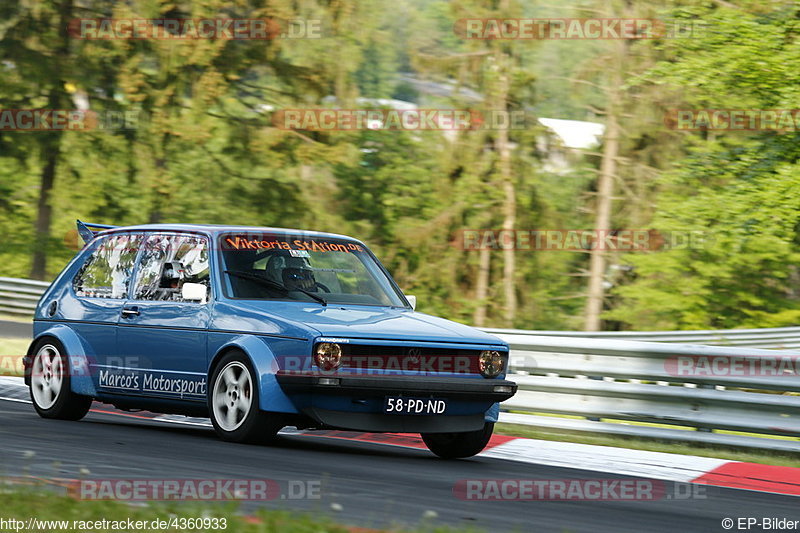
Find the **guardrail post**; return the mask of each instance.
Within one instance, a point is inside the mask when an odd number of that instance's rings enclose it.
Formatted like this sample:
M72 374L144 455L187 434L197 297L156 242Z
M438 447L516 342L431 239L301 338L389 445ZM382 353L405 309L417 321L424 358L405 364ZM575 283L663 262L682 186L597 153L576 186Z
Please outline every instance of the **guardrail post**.
M706 383L700 383L697 388L704 389L715 389L715 385ZM713 433L713 429L712 428L702 427L698 427L697 426L696 431L706 433Z
M603 376L592 375L587 377L590 378L588 379L601 381L603 380ZM600 417L586 417L586 420L597 422L598 422L602 421Z

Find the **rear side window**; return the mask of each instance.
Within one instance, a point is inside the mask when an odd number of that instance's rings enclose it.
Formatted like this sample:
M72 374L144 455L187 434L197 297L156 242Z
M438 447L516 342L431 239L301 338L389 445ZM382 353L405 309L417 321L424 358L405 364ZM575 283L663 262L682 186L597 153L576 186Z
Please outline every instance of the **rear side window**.
M120 234L106 237L89 257L73 281L73 287L77 296L101 298L125 299L127 295L130 279L143 236L139 234Z
M206 288L206 297L210 288L209 273L208 240L203 237L192 235L179 235L155 234L147 237L137 273L134 294L136 300L149 300L183 302L182 288L185 283L203 284Z

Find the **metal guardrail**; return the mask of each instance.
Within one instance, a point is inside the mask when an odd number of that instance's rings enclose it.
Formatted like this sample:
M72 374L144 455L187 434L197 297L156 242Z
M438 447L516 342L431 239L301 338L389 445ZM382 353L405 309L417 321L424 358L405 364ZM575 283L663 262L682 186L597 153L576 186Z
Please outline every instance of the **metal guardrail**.
M2 313L25 316L32 316L36 307L38 300L51 283L40 281L14 278L0 277L0 313Z
M666 342L688 344L735 346L754 348L779 349L800 349L800 327L782 327L778 328L711 330L668 331L658 331L646 332L632 331L610 332L558 331L536 331L490 328L483 328L487 332L498 335L511 334L520 334L565 337L647 341L652 342Z
M780 349L800 349L800 327L717 330L668 331L638 332L634 331L606 332L524 330L489 328L480 328L484 331L500 336L509 335L534 335L554 337L589 338L692 344L734 346L753 348ZM43 292L50 284L46 282L24 279L0 277L0 312L24 315L32 315L36 303Z
M502 405L501 421L578 432L708 443L795 452L800 453L800 353L761 349L757 347L800 348L800 327L740 330L672 332L579 332L484 329L510 343L510 378L520 385L519 393ZM42 293L50 285L46 282L0 277L0 312L31 316ZM695 364L701 361L728 361L721 371L710 370L687 375L680 363ZM770 369L769 361L783 362L782 372L773 376L749 375L748 368ZM744 371L730 372L730 363L736 361ZM731 431L748 433L741 435L725 433ZM706 346L713 343L727 346Z
M520 332L497 334L510 345L510 378L520 385L519 393L502 405L501 421L590 433L605 433L680 441L695 441L745 447L800 452L800 353L742 348L532 335ZM743 432L749 435L730 435L727 431Z

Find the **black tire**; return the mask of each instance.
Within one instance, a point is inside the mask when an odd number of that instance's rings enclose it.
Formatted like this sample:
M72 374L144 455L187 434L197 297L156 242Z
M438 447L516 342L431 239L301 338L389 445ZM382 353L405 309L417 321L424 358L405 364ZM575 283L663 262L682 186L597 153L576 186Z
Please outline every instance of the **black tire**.
M54 338L43 338L36 342L31 352L32 360L29 393L34 408L41 418L78 421L88 413L92 403L92 397L75 394L71 389L71 381L69 361L62 343ZM45 378L50 375L50 383L54 374L59 373L61 380L57 393L52 393L52 403L45 402L43 395L48 382ZM57 359L60 365L60 372L52 372L54 364L50 364L50 370L43 369L42 365L46 358L52 363Z
M422 433L421 436L424 442L430 451L439 457L445 459L454 459L471 457L481 452L487 445L492 435L493 431L494 423L486 422L483 429L475 431L454 433Z
M215 430L221 439L231 442L246 443L264 443L273 440L276 436L278 431L284 426L282 417L275 413L270 413L260 410L258 384L256 375L247 356L241 350L232 350L222 357L211 373L207 397L209 415ZM221 404L219 408L215 408L215 394L219 386L225 386L223 374L230 368L233 372L246 370L251 387L236 388L237 394L230 397L230 389L225 397L234 404ZM228 420L221 419L232 409L222 410L221 405L229 409L230 405L237 405L236 414L236 427L232 427ZM238 400L240 396L249 398L249 410L239 419Z

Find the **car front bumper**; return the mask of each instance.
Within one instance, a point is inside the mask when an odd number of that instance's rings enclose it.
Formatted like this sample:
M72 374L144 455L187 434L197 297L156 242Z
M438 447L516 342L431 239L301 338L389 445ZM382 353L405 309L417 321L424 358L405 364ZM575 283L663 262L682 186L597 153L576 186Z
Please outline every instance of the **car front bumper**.
M301 411L321 426L343 429L376 432L419 432L441 433L475 431L483 428L485 421L485 412L495 404L512 397L518 388L514 382L498 379L468 378L446 378L411 376L377 376L307 375L279 374L276 378L286 394L297 399ZM386 397L403 397L443 399L448 402L449 413L441 415L414 415L388 414L383 412L383 402Z

